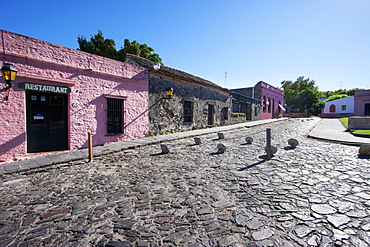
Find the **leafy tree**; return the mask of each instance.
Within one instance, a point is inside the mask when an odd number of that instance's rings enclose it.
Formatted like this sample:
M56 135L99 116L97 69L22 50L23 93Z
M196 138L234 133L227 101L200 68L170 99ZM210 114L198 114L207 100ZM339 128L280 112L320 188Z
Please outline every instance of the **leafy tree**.
M353 96L354 95L356 91L361 91L366 89L355 88L353 89L347 90L346 93L348 96Z
M353 88L355 89L345 90L347 89L341 89L334 91L328 91L324 92L320 91L319 94L320 92L320 97L329 97L334 95L338 95L345 94L349 96L353 96L354 95L356 91L361 91L366 89L357 88Z
M162 60L157 53L153 53L154 49L150 47L145 44L140 44L135 41L130 42L127 38L124 41L124 47L118 52L122 55L121 56L125 57L127 53L133 54L147 59L157 63L161 63L162 65Z
M315 81L308 78L306 79L302 76L297 78L296 82L288 81L282 81L281 83L284 90L285 98L288 105L293 109L299 109L301 112L305 109L315 107L318 101L319 95L318 87L315 85Z
M329 98L324 101L323 102L323 103L334 100L347 97L349 96L345 94L335 94L337 95L333 95L329 97Z
M118 54L116 49L114 40L110 39L104 39L102 31L98 30L98 34L91 36L90 41L89 40L88 42L84 36L78 36L78 40L77 41L79 45L79 50L80 50L94 54L118 60Z
M150 47L145 44L140 44L136 41L130 42L128 38L124 40L124 45L121 49L117 51L115 41L111 39L105 39L101 30L98 30L97 34L91 36L89 41L83 36L78 36L77 41L79 45L79 50L102 56L121 61L124 61L127 53L133 54L147 59L157 63L161 63L162 65L162 60L157 53L153 53L154 49Z

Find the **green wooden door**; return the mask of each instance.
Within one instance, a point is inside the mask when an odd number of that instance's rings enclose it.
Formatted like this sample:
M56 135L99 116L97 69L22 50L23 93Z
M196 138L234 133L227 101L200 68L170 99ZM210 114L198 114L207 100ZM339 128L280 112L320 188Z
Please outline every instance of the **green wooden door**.
M68 139L67 102L67 95L63 94L52 94L30 91L26 91L27 129L27 152L30 153L50 151L65 150L68 148Z

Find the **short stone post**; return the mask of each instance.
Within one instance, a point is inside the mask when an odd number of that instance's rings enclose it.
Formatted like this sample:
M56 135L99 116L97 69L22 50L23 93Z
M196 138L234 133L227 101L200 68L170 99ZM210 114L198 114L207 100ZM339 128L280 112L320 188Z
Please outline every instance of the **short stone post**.
M224 139L225 138L223 133L217 133L219 138L220 139Z
M170 153L168 146L164 144L160 144L161 150L162 150L161 154L166 154Z
M225 152L226 150L225 144L224 146L222 143L218 143L220 144L217 144L217 149L218 149L217 153L220 154Z
M201 143L201 139L199 137L195 137L194 140L197 145L200 145Z

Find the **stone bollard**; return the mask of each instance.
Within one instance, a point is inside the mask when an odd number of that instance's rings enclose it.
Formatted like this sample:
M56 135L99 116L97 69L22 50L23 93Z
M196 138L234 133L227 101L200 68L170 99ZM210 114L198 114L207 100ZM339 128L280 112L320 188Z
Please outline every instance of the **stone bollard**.
M299 142L295 139L292 138L288 140L288 144L289 144L291 148L294 148L299 145Z
M220 139L224 139L225 138L223 133L217 133L219 138Z
M277 152L277 148L276 147L271 145L270 147L270 151L267 146L265 148L266 153L270 153L269 152L271 153L271 156Z
M218 144L217 145L217 149L218 149L217 153L224 153L226 151L226 147L222 144L220 143Z
M247 144L252 144L253 140L253 138L251 137L246 137L245 140Z
M197 145L200 145L201 143L201 139L199 137L195 137L194 140Z
M166 154L170 153L169 149L168 149L167 145L164 144L160 144L162 150L161 154Z
M360 147L359 152L359 156L370 156L370 144L362 144Z

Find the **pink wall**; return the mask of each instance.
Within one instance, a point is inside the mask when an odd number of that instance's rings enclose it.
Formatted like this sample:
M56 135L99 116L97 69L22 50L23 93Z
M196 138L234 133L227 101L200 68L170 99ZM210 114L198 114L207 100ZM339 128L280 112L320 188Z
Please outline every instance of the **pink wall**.
M355 92L354 101L354 115L357 116L364 116L365 114L365 104L370 104L370 90L364 90L362 91L357 91Z
M265 100L262 104L266 106L261 109L261 119L268 119L277 118L277 114L279 111L282 115L283 111L280 109L279 104L283 105L284 103L284 95L283 91L264 82L260 82L262 87L261 92L261 100ZM270 106L270 111L269 109Z
M148 75L145 69L121 62L53 44L2 30L0 30L0 57L1 65L5 62L12 63L18 70L18 75L14 85L10 91L4 90L3 78L0 78L0 162L20 158L27 155L26 139L26 108L25 89L19 88L20 84L26 82L49 85L70 87L71 91L68 95L68 115L69 149L76 149L86 147L87 133L92 131L94 146L112 142L128 140L142 137L148 134L149 121L147 112L148 106ZM106 97L111 97L124 99L124 134L111 136L107 136Z

